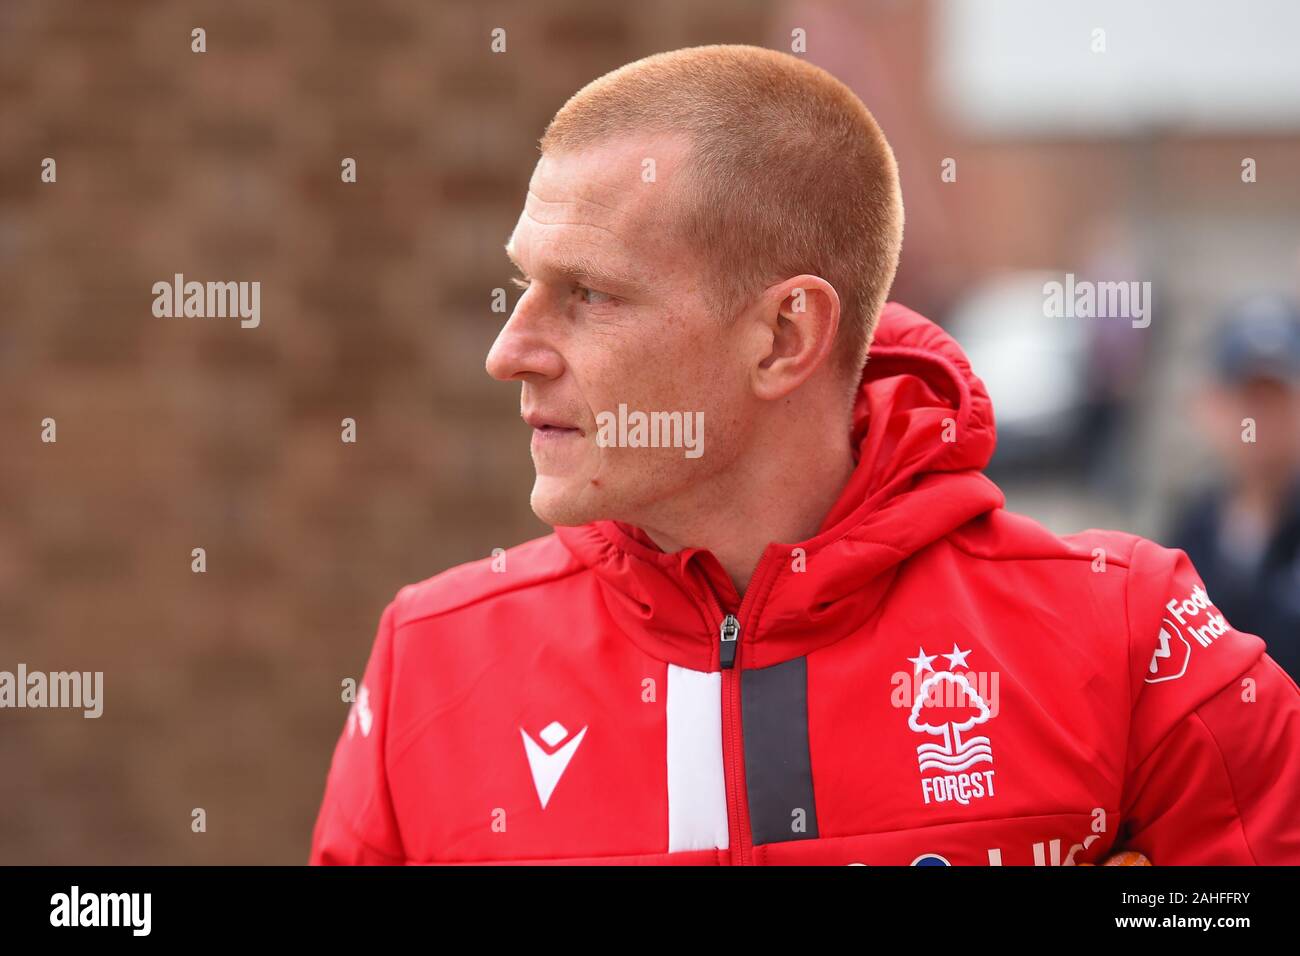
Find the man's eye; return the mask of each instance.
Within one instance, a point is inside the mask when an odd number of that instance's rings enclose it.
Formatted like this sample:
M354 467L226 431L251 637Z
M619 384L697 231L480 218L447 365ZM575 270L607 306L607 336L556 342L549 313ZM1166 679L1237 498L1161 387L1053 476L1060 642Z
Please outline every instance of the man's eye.
M518 277L512 277L511 282L518 288L522 290L527 290L530 285L530 280L525 279Z
M613 301L613 297L608 294L580 286L577 289L578 293L587 304L591 304L598 305L607 304Z

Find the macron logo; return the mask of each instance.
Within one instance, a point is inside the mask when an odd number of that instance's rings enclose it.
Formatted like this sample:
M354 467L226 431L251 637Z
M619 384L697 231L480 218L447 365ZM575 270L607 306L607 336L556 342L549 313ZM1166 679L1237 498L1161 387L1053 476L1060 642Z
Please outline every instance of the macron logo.
M584 737L587 727L585 727L561 746L558 746L570 736L568 730L557 721L553 721L540 732L539 737L551 749L549 753L521 727L520 731L533 780L542 808L545 809L554 790Z

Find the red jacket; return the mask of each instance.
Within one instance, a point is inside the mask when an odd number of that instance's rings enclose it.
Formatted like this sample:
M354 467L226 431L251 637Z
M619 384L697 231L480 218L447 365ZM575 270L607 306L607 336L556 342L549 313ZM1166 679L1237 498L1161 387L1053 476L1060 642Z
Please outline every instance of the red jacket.
M311 851L312 863L1063 864L1094 862L1119 849L1140 850L1156 864L1300 864L1300 690L1264 652L1263 642L1224 623L1184 555L1132 535L1094 530L1061 538L1004 508L1001 491L981 474L996 441L989 397L957 345L938 326L892 303L885 310L862 384L855 419L856 472L817 536L796 547L769 544L742 600L712 554L695 548L665 555L635 528L607 521L570 528L402 589L383 614L365 678L334 754Z

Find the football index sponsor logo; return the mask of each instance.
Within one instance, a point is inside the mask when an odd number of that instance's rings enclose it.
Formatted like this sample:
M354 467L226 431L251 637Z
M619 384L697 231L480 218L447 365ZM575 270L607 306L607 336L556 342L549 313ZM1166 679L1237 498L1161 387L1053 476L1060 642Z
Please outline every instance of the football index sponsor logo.
M916 690L908 722L909 729L942 739L921 744L916 747L923 800L926 805L953 802L966 806L972 801L994 796L994 771L980 766L994 763L991 742L986 735L969 733L994 716L987 701L971 683L966 673L957 673L956 668L969 666L966 659L971 652L954 645L952 654L928 655L922 647L917 657L909 659L918 675L928 672ZM949 670L935 670L932 663L939 656L948 660Z
M1157 640L1157 644L1149 666L1149 674L1144 681L1151 684L1178 679L1185 674L1190 657L1191 647L1176 623L1168 618L1164 618Z
M1211 602L1204 587L1198 584L1185 599L1170 599L1165 608L1166 612L1144 682L1151 684L1175 680L1183 676L1187 671L1192 650L1190 638L1203 648L1208 648L1220 637L1232 629L1224 617Z
M1200 646L1207 648L1230 629L1223 615L1212 605L1204 588L1199 585L1194 587L1189 597L1182 600L1174 599L1166 604L1166 609L1183 627L1187 629ZM1198 624L1196 620L1204 611L1205 619Z

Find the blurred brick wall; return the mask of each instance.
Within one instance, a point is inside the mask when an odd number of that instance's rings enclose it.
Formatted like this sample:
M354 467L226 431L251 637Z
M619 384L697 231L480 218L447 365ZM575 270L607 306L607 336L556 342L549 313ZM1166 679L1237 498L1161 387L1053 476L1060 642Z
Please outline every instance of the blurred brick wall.
M92 721L72 711L0 710L0 863L302 863L331 752L345 716L339 681L362 673L381 608L401 585L545 532L526 506L532 472L515 389L488 380L482 362L503 317L489 312L490 291L509 275L501 247L519 213L541 128L566 97L594 76L650 52L701 43L766 41L763 0L658 3L212 2L3 2L0 19L0 669L104 671L104 716ZM243 330L235 319L153 318L151 286L180 272L189 280L262 281L261 327ZM507 53L490 53L489 30L507 29ZM357 159L358 183L340 182L341 158ZM344 416L358 421L356 445L339 441ZM190 52L190 30L207 29L207 53ZM42 158L57 160L57 184L40 182ZM190 572L193 547L207 549L207 573ZM43 418L57 420L57 444L39 441ZM190 832L192 808L207 810L207 833Z

